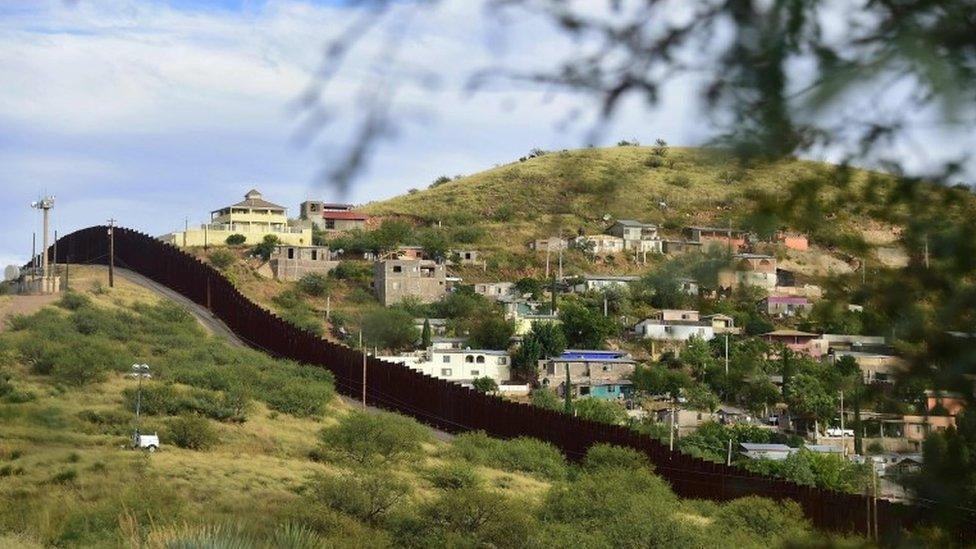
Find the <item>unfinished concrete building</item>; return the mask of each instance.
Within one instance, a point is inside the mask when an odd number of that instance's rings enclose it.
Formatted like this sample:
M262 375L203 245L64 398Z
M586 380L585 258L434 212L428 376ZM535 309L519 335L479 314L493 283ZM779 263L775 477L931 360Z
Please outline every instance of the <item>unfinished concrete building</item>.
M374 262L373 286L379 301L385 306L401 302L404 298L411 297L416 299L423 303L432 303L444 296L447 290L446 269L444 265L428 260L408 260L393 259Z

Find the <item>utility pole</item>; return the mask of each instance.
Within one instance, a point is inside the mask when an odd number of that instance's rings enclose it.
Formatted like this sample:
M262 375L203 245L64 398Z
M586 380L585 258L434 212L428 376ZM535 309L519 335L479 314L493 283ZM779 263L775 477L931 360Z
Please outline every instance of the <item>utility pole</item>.
M604 291L603 300L603 313L604 317L608 317L608 297L606 291Z
M184 249L187 245L188 220L188 217L185 217L184 220L183 242L183 244Z
M326 312L326 322L330 322L331 304L331 295L327 295Z
M150 371L150 367L146 364L134 364L132 367L132 375L135 375L138 379L138 383L136 409L134 435L135 443L138 447L138 437L140 433L141 398L141 392L143 379L151 376Z
M52 252L54 265L53 271L52 278L59 278L57 265L58 263L57 254L58 233L56 229L54 232L53 253ZM55 286L53 281L51 285L53 291Z
M845 419L844 416L844 391L839 391L840 415L840 426L842 435L842 439L844 436Z
M729 336L727 332L725 335L724 357L725 361L725 373L728 377L729 369Z
M727 466L731 466L732 447L732 443L733 443L732 439L730 438L728 443L727 460Z
M672 398L670 418L669 439L669 451L674 452L674 443L675 421L676 409L674 396Z
M567 414L572 411L572 404L571 383L569 363L567 362L565 365L565 373L564 396L564 407Z
M32 275L36 276L37 272L37 265L36 242L36 231L32 235L31 272Z
M551 237L546 244L546 267L545 276L547 280L550 276L550 267L551 245Z
M54 288L49 287L50 282L49 277L49 259L48 254L49 242L48 238L49 228L49 220L50 210L54 207L55 196L46 196L30 204L31 207L42 211L43 225L41 261L41 293L47 293Z
M108 220L109 227L108 229L109 243L109 286L114 288L114 231L116 220L112 218Z
M362 330L359 331L359 345L362 356L362 407L365 411L367 407L367 359L365 349L363 345L363 337Z

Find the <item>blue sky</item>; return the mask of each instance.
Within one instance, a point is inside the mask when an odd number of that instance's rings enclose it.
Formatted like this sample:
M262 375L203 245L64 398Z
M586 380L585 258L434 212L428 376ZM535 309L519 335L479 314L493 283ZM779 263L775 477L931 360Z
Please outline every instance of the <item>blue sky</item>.
M289 0L148 1L144 0L0 0L0 147L0 187L4 192L0 229L0 265L27 259L32 232L41 222L27 204L44 193L57 195L54 226L63 233L114 217L125 225L158 235L205 219L209 211L238 200L252 186L294 211L308 197L364 203L424 187L439 175L467 174L513 160L533 148L560 149L586 145L591 125L585 120L567 127L562 123L582 99L523 87L498 85L473 95L461 91L470 73L495 63L521 67L550 66L577 47L544 23L523 15L502 25L475 0L444 0L415 20L405 33L399 65L412 73L437 74L440 84L434 91L407 84L397 95L396 112L401 124L393 138L385 140L346 196L320 183L320 174L334 165L338 151L349 142L352 112L378 70L375 62L385 34L366 34L338 77L323 94L336 120L307 147L295 143L301 122L293 106L313 82L327 40L346 27L353 15L341 2ZM662 107L652 112L636 101L626 104L604 134L603 143L633 137L648 143L660 136L675 144L702 144L713 133L700 114L688 81L666 87Z

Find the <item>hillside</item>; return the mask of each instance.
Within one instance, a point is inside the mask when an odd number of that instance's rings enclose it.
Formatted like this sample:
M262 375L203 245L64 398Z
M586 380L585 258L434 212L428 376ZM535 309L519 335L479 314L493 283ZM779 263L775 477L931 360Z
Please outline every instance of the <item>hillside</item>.
M459 436L449 443L432 438L426 428L402 416L358 412L335 398L330 376L322 370L275 359L210 337L191 315L172 302L125 281L106 289L104 268L74 268L73 294L28 316L12 316L0 336L0 543L5 547L73 546L397 547L462 546L606 546L665 544L705 548L728 539L745 548L823 537L809 528L798 507L752 497L722 504L679 500L636 453L606 446L590 452L582 465L570 465L554 447L529 439L498 441L477 433ZM150 363L154 378L143 383L142 432L160 432L163 448L154 454L126 449L137 382L126 375L132 363Z

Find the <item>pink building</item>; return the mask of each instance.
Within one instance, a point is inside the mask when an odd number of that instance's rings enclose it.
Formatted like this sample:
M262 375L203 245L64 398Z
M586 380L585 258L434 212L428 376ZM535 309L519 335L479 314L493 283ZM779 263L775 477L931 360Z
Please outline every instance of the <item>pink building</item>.
M765 341L771 344L781 344L793 351L797 353L805 354L814 358L819 358L825 353L825 349L819 334L809 333L796 330L786 329L782 329L767 333L761 336Z

